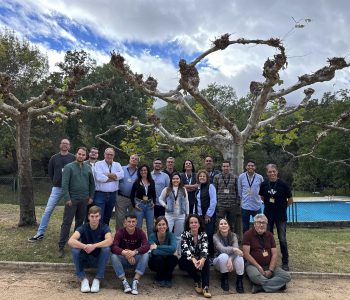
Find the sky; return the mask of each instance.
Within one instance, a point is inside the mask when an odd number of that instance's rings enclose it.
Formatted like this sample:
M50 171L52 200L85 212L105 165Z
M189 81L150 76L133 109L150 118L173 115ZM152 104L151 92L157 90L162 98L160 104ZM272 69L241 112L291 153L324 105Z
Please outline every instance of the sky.
M241 0L94 0L20 0L0 0L0 28L12 28L19 37L27 39L49 57L50 70L55 70L57 62L62 61L66 51L83 49L91 54L98 64L108 63L110 59L110 52L114 50L123 55L133 71L157 78L160 92L175 89L179 81L178 62L182 58L189 62L206 50L210 48L214 39L226 33L231 34L231 39L245 38L250 39L267 39L274 37L282 39L288 58L288 67L281 72L282 88L297 82L297 76L314 72L328 63L326 59L341 56L350 62L350 0ZM200 88L204 88L211 83L232 86L240 98L248 93L250 81L262 81L262 67L267 58L276 54L276 50L266 46L246 46L236 45L210 55L198 66L200 77ZM349 88L350 76L349 70L337 72L332 82L313 85L316 92L314 96L320 98L325 91L335 92L340 89ZM302 92L295 92L286 98L289 104L296 104L302 100Z

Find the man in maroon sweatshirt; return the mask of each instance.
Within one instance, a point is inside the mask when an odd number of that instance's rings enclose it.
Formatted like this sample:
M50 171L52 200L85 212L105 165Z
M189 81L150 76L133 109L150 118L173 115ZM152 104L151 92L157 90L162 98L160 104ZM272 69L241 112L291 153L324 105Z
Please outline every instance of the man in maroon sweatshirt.
M112 253L112 266L117 276L122 282L123 287L125 294L130 292L136 296L138 293L138 284L141 277L143 275L148 262L150 245L144 232L142 229L136 227L137 221L136 215L132 214L125 215L124 224L124 228L117 231L115 235L113 243L111 247ZM131 268L135 269L135 275L132 282L131 288L125 276L124 268Z

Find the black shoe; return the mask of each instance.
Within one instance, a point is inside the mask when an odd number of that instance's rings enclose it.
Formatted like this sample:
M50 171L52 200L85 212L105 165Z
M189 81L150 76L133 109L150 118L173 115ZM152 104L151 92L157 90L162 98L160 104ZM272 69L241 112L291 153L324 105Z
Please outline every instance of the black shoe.
M221 276L221 288L225 291L229 291L229 284L228 277L228 273L222 273Z
M236 284L236 289L237 293L244 293L243 279L243 275L237 275Z
M280 288L281 293L282 292L284 292L287 288L286 284L284 285Z
M28 238L28 242L36 242L41 240L45 237L44 236L43 234L35 234L37 235L32 236L34 237Z
M261 285L259 285L253 284L252 289L252 294L255 294L260 292L264 292L264 291Z
M283 263L282 265L282 269L285 271L289 271L290 270L289 267L288 263Z
M64 251L63 247L62 249L61 247L58 251L58 258L63 258L65 254Z

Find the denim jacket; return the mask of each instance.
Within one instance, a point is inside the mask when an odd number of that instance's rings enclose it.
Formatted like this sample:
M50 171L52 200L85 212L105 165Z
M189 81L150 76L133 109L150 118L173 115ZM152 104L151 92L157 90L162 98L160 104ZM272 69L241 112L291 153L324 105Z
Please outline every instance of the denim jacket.
M179 203L180 209L180 214L186 214L186 200L185 194L181 191L179 189L176 201ZM171 192L167 195L166 200L166 212L169 213L173 213L174 211L175 201L175 197L173 192Z

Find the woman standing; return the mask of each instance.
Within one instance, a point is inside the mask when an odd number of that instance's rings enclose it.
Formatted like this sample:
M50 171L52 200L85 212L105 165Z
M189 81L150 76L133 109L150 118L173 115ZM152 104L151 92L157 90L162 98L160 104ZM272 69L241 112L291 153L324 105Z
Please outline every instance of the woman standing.
M213 237L214 244L216 249L216 256L213 262L214 266L221 274L221 286L224 291L229 291L228 273L233 271L234 268L237 274L236 285L236 291L239 293L244 293L243 282L244 266L243 253L238 247L238 240L236 234L231 231L228 222L224 217L219 220L217 231Z
M215 231L216 207L217 202L216 195L216 190L213 184L210 184L208 171L203 170L199 170L197 174L197 181L199 185L196 197L197 200L195 209L195 213L196 213L203 218L205 225L205 231L208 235L209 249L209 259L212 261L214 254L213 236Z
M191 276L195 283L195 292L202 294L207 298L211 298L211 295L209 291L209 272L210 270L207 258L208 254L208 238L206 233L204 232L201 218L191 213L187 218L185 224L185 230L181 236L181 257L179 260L179 267ZM200 275L197 273L200 272Z
M196 178L195 168L192 160L185 160L183 164L183 170L182 168L183 173L181 174L181 178L185 188L187 190L189 203L189 213L193 213L194 212L194 208L196 201L196 196L195 196L198 186Z
M175 235L171 232L169 232L169 228L167 219L163 216L161 216L156 219L153 233L149 237L150 249L151 251L148 263L148 265L151 270L156 272L156 281L160 287L172 287L172 276L174 269L177 264L178 260L174 254L176 250L176 242Z
M159 202L165 209L165 216L168 221L169 226L169 230L174 232L176 238L177 244L176 250L180 255L180 246L181 234L184 230L185 217L189 212L189 204L187 192L182 183L179 173L176 172L172 174L170 183L168 187L164 188L159 198Z
M135 209L134 211L137 217L137 227L142 228L143 219L146 218L147 234L148 238L153 230L154 207L156 200L155 183L151 176L150 170L148 165L144 164L139 167L137 172L138 178L134 183L131 192L130 197L132 204Z

